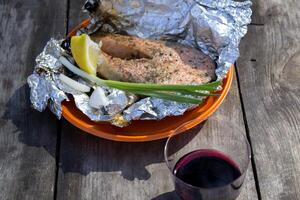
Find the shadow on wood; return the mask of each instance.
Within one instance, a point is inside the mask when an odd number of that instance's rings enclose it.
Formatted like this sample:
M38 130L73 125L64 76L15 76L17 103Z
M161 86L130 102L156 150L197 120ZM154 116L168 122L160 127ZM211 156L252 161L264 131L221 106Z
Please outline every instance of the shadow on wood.
M171 191L173 192L168 192L160 195L156 197L151 199L152 200L180 200L180 199L176 193L175 191Z
M51 156L55 157L56 151L56 137L57 131L56 127L57 125L57 121L52 113L48 110L41 113L31 108L29 89L28 85L25 84L15 91L15 92L10 98L5 106L5 111L1 119L6 120L10 120L17 128L16 132L19 132L18 138L20 142L24 144L29 146L40 147L44 147ZM47 124L41 123L39 122L44 122L47 121ZM35 130L31 130L33 126Z
M144 180L150 178L150 174L145 167L152 164L164 162L163 153L164 144L166 140L160 140L151 142L137 143L129 143L117 142L106 140L87 134L67 123L63 123L64 131L62 134L59 166L64 173L71 172L75 172L86 175L92 172L107 172L120 171L122 176L129 180L139 179ZM17 128L16 132L19 132L18 140L25 145L37 147L43 147L51 156L55 157L56 151L57 121L52 113L48 110L41 113L31 108L28 85L26 84L16 90L16 91L10 98L6 105L5 112L1 118L5 120L10 120ZM199 126L187 132L188 136L182 142L182 146L195 136L200 130L202 126ZM47 124L38 123L42 121L47 121ZM23 102L17 104L14 102ZM31 127L35 128L34 132Z
M166 140L159 140L151 142L137 143L130 143L110 141L93 136L85 133L66 122L62 127L63 130L61 142L60 167L64 173L75 172L85 175L87 175L91 172L120 172L123 177L128 180L135 180L133 179L145 180L149 179L151 175L147 170L147 166L152 164L165 162L164 161L163 151ZM200 131L201 127L200 125L185 133L186 137L182 139L181 146L184 146Z

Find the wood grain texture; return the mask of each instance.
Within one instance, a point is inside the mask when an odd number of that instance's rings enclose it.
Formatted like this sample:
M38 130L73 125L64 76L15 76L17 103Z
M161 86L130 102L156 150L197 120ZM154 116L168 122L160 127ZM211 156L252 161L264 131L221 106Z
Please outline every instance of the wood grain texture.
M79 199L124 200L178 200L173 187L169 171L164 162L163 151L165 140L141 143L122 143L105 140L85 133L74 127L63 119L62 128L60 160L57 188L57 199ZM242 128L244 127L242 114L239 99L237 84L235 79L229 95L223 104L217 112L212 118L228 120ZM244 187L238 200L256 200L257 196L251 166L250 166ZM70 3L70 14L69 23L71 28L75 26L87 16L80 14L79 10L82 6L83 0L76 1L72 0ZM218 131L207 122L205 129L200 132L205 135L209 135L214 131ZM200 128L199 126L190 131L190 134L199 132Z
M65 3L59 0L52 1L40 0L17 0L13 1L0 1L0 91L1 89L0 101L0 199L53 199L55 172L56 128L57 121L53 115L48 112L40 113L34 110L30 107L29 96L29 90L26 81L27 77L33 70L35 57L41 52L42 48L51 36L57 35L64 31Z
M300 199L300 100L300 17L300 5L298 1L257 0L253 19L263 24L259 26L250 26L247 34L241 45L241 55L237 63L239 75L242 97L252 143L262 199L279 199L283 200L296 199Z

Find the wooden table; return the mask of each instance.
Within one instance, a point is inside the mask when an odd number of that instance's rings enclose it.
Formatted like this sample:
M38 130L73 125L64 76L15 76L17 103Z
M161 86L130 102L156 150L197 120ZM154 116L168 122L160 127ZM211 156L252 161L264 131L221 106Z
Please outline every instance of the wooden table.
M0 5L0 90L0 199L87 199L154 200L177 199L168 171L164 163L162 152L165 140L143 143L121 143L104 140L84 133L71 125L65 120L58 121L49 111L40 113L30 108L29 91L26 81L27 76L32 72L35 58L51 36L62 37L73 27L86 17L79 12L84 0L23 0L5 1L1 0ZM255 0L253 7L253 19L246 36L240 44L241 55L236 64L236 73L230 93L218 111L211 117L218 120L225 119L244 128L244 132L250 140L253 153L245 184L239 200L270 199L292 200L300 199L300 7L299 1ZM214 130L208 119L207 128L201 130L202 135ZM199 127L191 131L199 132Z

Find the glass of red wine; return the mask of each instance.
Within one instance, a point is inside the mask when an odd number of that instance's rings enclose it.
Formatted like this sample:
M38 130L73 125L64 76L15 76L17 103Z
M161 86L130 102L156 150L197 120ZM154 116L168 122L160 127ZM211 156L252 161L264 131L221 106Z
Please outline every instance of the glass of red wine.
M198 127L184 133L178 134L184 128L185 124L177 128L171 136L167 140L164 151L165 161L172 175L175 186L175 190L179 197L184 200L233 200L237 198L240 193L245 177L248 166L250 162L251 153L250 146L244 133L240 128L228 121L218 120L207 120L202 126L200 132Z

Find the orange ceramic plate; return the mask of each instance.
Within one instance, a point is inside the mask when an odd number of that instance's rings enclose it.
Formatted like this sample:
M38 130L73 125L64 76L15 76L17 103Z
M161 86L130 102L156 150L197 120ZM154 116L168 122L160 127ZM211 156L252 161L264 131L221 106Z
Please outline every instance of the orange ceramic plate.
M107 122L93 122L79 110L76 107L73 100L68 102L64 101L62 105L62 111L63 117L75 126L83 130L84 131L97 136L111 140L129 142L139 142L156 140L168 137L179 125L186 124L181 130L183 132L195 126L205 120L215 112L225 98L230 88L233 77L233 68L232 66L223 82L223 90L219 92L221 96L215 97L208 97L204 103L192 110L188 111L183 116L167 117L159 121L153 120L139 120L133 121L128 127L121 128L111 125ZM74 35L77 29L88 25L89 21L85 21L68 34L70 36Z

